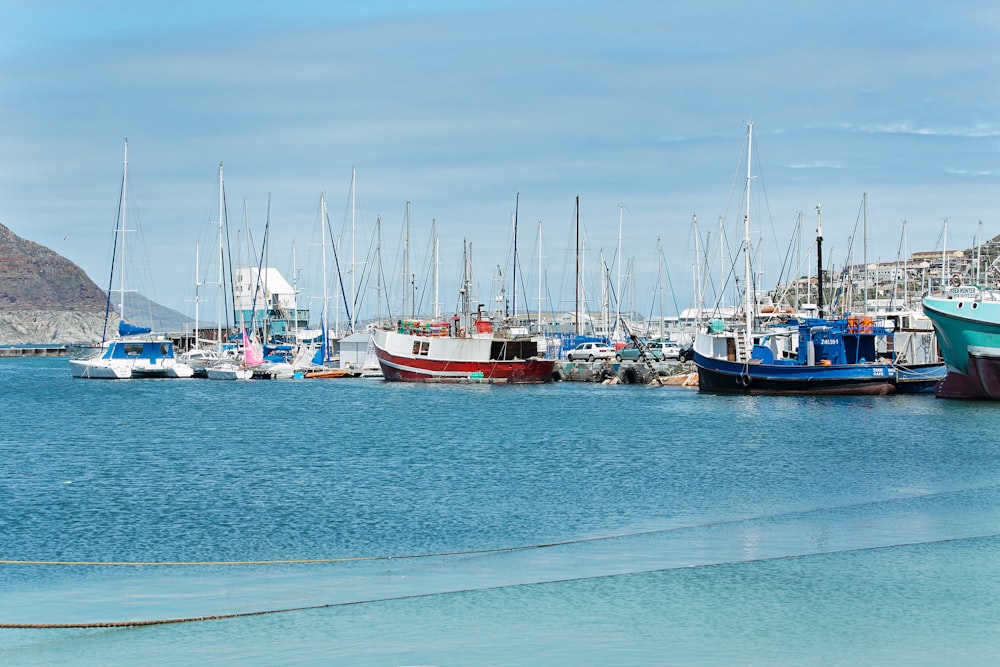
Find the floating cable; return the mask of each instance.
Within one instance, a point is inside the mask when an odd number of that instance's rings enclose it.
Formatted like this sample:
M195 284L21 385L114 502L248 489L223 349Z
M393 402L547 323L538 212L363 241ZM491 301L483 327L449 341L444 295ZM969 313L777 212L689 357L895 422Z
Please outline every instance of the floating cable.
M412 600L439 596L454 595L501 590L522 587L569 583L682 570L704 569L725 566L802 559L818 556L871 552L906 547L943 544L968 541L1000 538L1000 533L994 534L887 545L779 556L745 560L684 566L675 566L618 573L572 577L534 582L528 582L398 596L382 598L255 611L181 618L83 623L0 623L0 629L94 629L140 627L232 619L369 604Z

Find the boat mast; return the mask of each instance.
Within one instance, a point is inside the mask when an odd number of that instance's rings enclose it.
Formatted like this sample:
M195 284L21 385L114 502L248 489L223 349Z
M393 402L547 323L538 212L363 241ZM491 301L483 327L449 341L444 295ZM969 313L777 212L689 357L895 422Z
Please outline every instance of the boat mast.
M942 264L941 283L940 288L943 293L947 284L948 265L947 258L947 235L948 221L946 217L943 224L942 258Z
M513 219L513 256L512 287L511 314L516 325L517 316L516 305L517 268L518 264L517 247L518 214L519 210L519 193L516 193L515 208Z
M298 307L298 299L299 291L297 286L298 274L296 255L296 245L294 239L292 242L292 271L293 303L292 314L293 312L292 327L292 332L295 333L298 329L299 314Z
M801 298L799 292L799 273L802 269L801 258L801 234L803 214L802 211L798 211L795 235L796 240L795 279L795 306L796 310L800 310L801 306ZM808 299L808 286L806 299Z
M822 225L821 208L818 203L816 207L817 215L817 311L820 318L824 317L823 284L822 238Z
M903 284L903 290L904 308L908 310L910 307L910 300L908 292L908 278L910 259L908 255L906 236L906 221L904 220L902 224L903 254L904 259Z
M538 222L538 297L538 331L542 333L542 302L543 298L542 293L542 222L540 219Z
M749 227L750 205L751 166L752 160L752 134L753 122L748 123L747 160L746 193L746 205L744 217L744 240L745 276L744 299L746 351L752 350L752 334L753 316L752 307L753 303L752 282L752 270L750 252L750 231Z
M355 312L357 304L356 286L355 282L356 264L355 232L356 228L355 222L356 218L356 167L352 167L351 198L351 236L352 240L351 249L351 307L349 315L349 329L350 333L354 333L355 329Z
M199 241L195 241L194 244L194 346L198 348L198 329L199 325L198 318L198 290L201 286L201 282L198 278L198 261Z
M432 229L431 234L433 246L433 258L432 262L433 266L433 292L434 296L433 305L433 312L432 316L434 320L440 320L439 281L439 268L440 264L439 257L439 237L436 230L436 219L432 219Z
M617 263L617 272L616 291L615 295L616 301L616 330L621 324L621 305L622 295L621 291L622 273L622 240L623 214L624 204L619 204L619 219L618 242L617 253L616 257Z
M580 272L580 245L579 222L579 196L576 196L575 215L575 232L576 240L575 255L576 259L575 264L575 326L575 335L580 334Z
M219 174L219 198L218 205L219 209L218 256L219 260L218 271L217 323L216 341L219 353L221 353L223 348L222 327L222 318L224 291L224 253L223 232L223 196L224 179L223 162L220 161Z
M267 202L265 224L263 254L263 265L265 273L263 282L264 290L264 306L262 318L262 337L264 341L268 341L272 319L272 296L268 288L270 271L269 266L269 249L270 235L269 231L270 223L271 193L268 193ZM248 240L250 237L249 218L247 215L247 226Z
M119 312L122 320L126 320L124 307L125 281L126 253L126 245L125 241L126 231L127 189L128 142L126 137L124 147L123 172L123 180L121 193L119 225L121 240L121 248L120 255L121 259L120 280Z
M379 215L376 220L376 292L377 296L376 313L376 322L381 323L381 299L383 287L382 282L381 245L381 216Z
M412 292L410 286L409 252L410 236L410 202L407 200L405 211L405 230L404 267L403 286L404 292L403 299L403 319L412 319L412 314L408 314L408 306L412 297Z
M325 198L325 193L321 193L321 253L323 296L321 315L322 343L322 355L323 365L326 365L328 354L329 325L328 308L328 287L326 251L326 226L327 212Z
M695 297L696 321L696 327L700 327L702 318L703 298L703 291L700 260L700 234L698 226L697 215L693 213L692 220L694 239L695 265L694 267Z
M976 265L976 276L975 278L977 286L981 286L981 259L983 224L980 219L978 226L977 254Z
M610 313L610 300L608 292L610 277L606 271L606 261L603 248L600 249L599 256L599 267L601 278L601 287L600 296L601 300L600 313L602 323L602 327L605 337L610 337L609 325Z
M725 285L727 285L725 263L725 244L724 223L724 218L720 215L718 220L719 228L718 236L719 252L719 265L720 269L719 278L719 283L720 287L717 290L717 302L722 310L722 316L725 317L724 311L726 306Z
M267 304L264 300L266 289L262 292L260 288L262 284L262 278L260 274L260 267L263 260L263 254L258 256L254 247L251 233L247 199L245 196L243 200L244 216L244 228L246 232L246 244L247 260L243 259L242 254L244 250L239 240L241 231L237 231L238 265L238 273L244 261L248 267L247 280L249 281L254 273L253 267L257 267L256 276L253 278L255 282L250 303L251 304L250 321L251 330L255 330L258 323L256 319L257 313L256 307L259 294L266 309ZM266 318L262 315L260 323L261 332L266 343ZM241 303L239 316L240 328L244 328L245 320L243 312L245 303ZM234 295L234 313L236 309L236 300Z
M460 290L460 306L462 321L466 330L470 335L473 331L471 317L471 276L470 259L471 249L467 240L463 238L463 263L462 286Z
M868 310L869 280L868 247L868 195L866 191L863 195L863 250L864 272L864 297L863 312L867 314Z
M658 273L657 285L658 289L659 313L659 339L665 339L664 331L665 325L663 310L663 275L664 261L661 238L657 237Z

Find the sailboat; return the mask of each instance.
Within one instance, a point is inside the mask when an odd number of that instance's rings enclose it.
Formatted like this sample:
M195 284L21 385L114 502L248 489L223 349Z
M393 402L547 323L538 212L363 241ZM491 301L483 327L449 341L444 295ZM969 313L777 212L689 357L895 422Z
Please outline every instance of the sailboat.
M126 139L124 151L122 187L119 203L119 214L115 232L116 237L115 252L119 261L119 313L121 317L116 338L106 339L107 327L111 312L111 292L115 274L113 257L105 319L105 338L101 342L99 351L94 357L69 359L72 376L76 378L101 379L121 379L154 377L173 378L188 378L194 375L193 369L175 358L173 342L161 336L153 336L151 328L132 325L126 321L124 304L126 290L125 269L125 256L127 247L125 242L126 228L128 169L128 143Z
M744 296L742 329L726 330L721 320L710 321L706 330L697 335L693 351L701 391L723 393L885 395L896 391L896 367L878 342L892 336L892 330L870 316L850 316L840 319L823 318L822 219L817 205L818 317L807 317L759 332L754 331L753 277L750 256L749 220L753 122L748 124L747 143L746 202L742 253L744 257Z
M224 163L220 162L218 172L218 219L217 244L215 255L217 277L214 282L217 291L216 302L216 332L214 344L210 346L202 345L203 341L199 338L201 334L198 318L198 306L201 298L197 290L205 284L198 277L199 252L196 245L195 278L196 298L195 345L181 354L180 358L194 369L195 377L208 377L207 369L220 363L228 365L234 362L233 350L224 344L223 329L223 315L226 303L226 292L227 286L225 277L224 262L226 255L226 246L223 241L227 223L227 215L225 205Z
M205 369L207 378L214 380L245 380L252 379L256 368L260 367L264 360L262 353L258 345L251 341L244 325L241 329L243 355L242 362L227 357L216 362Z

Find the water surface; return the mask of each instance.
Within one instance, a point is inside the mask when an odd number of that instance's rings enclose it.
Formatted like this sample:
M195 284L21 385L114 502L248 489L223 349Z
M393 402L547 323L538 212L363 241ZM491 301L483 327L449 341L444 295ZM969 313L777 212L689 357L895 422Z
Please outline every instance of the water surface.
M942 401L929 397L725 397L683 389L562 383L540 386L414 385L365 380L218 382L191 380L96 381L71 379L66 359L0 359L0 523L2 560L63 564L0 564L0 624L122 623L270 612L260 615L131 628L0 629L2 664L107 664L582 665L995 664L1000 657L1000 462L993 404Z

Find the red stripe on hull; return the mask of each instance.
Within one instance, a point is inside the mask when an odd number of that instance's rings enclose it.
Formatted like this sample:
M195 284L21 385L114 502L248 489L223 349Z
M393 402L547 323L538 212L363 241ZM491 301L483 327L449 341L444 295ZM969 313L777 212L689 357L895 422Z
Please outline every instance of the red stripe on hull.
M438 360L419 357L403 357L391 354L376 346L376 353L386 381L422 382L440 380L455 380L468 379L481 372L483 381L494 381L512 383L543 383L551 380L555 361L544 359L475 361Z

